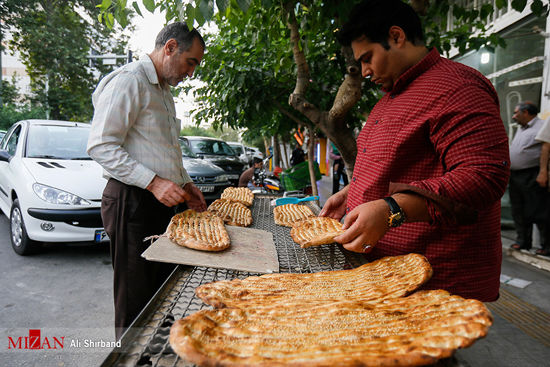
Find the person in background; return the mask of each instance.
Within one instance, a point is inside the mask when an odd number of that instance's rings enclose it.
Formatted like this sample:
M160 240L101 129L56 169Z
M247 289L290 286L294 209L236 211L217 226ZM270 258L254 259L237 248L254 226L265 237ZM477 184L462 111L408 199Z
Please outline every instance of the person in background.
M205 46L203 39L197 30L190 31L183 21L165 26L157 36L154 51L137 61L119 68L103 78L93 94L94 114L87 148L88 154L104 168L104 176L109 180L103 192L101 211L104 226L111 243L111 254L114 271L115 332L118 340L162 284L173 269L174 265L147 261L140 256L148 246L144 238L164 233L172 216L176 205L185 202L189 208L201 211L207 209L203 195L193 183L183 166L181 149L178 140L180 122L177 118L170 86L176 86L186 77L191 76L203 57Z
M296 144L294 149L291 154L290 163L292 167L296 166L296 165L305 161L305 154L300 145Z
M344 186L348 186L348 178L345 172L345 164L341 156L339 151L336 147L332 141L331 144L331 148L329 151L329 157L333 162L333 177L332 184L333 182L332 190L332 194L337 193L340 189L340 178L342 177L344 182Z
M540 232L542 247L546 248L548 242L546 226L548 212L547 191L536 182L540 171L541 143L535 139L544 122L536 116L539 111L537 106L531 102L526 101L515 106L513 118L520 126L511 142L510 149L511 172L509 186L509 192L513 219L517 235L515 243L510 247L518 250L522 249L529 250L532 246L532 236L533 224L536 224Z
M372 110L357 139L357 156L350 184L328 199L320 214L339 220L345 215L344 233L334 239L350 251L364 252L369 260L418 252L427 258L433 269L433 275L422 289L443 289L466 298L473 298L483 301L495 301L499 295L502 249L500 225L500 200L505 191L509 175L508 139L500 115L498 96L491 82L476 70L440 56L437 50L426 47L419 17L409 5L400 0L364 0L351 11L349 20L337 35L341 43L352 48L355 59L361 64L362 75L381 87L385 94Z
M238 187L248 187L250 182L254 176L254 170L262 168L262 160L256 157L254 157L252 166L246 170L242 173L239 179Z
M540 187L546 190L547 209L550 205L550 186L549 182L550 174L550 117L544 123L536 137L535 140L542 143L540 158L540 170L536 180ZM550 242L546 241L543 248L536 250L537 255L550 256ZM547 240L550 235L550 209L546 216L545 227L546 228Z

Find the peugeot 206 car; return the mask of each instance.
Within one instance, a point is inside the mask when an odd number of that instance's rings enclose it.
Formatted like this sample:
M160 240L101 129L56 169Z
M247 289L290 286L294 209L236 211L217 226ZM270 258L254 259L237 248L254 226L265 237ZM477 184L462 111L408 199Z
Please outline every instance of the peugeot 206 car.
M101 197L106 181L102 176L102 168L86 154L86 146L90 128L89 124L73 122L45 120L26 120L13 124L0 144L0 208L9 219L11 244L16 253L23 255L28 255L38 248L41 242L77 242L86 241L103 242L108 240L103 227L100 213Z
M183 165L195 184L202 191L205 200L210 201L220 198L221 194L225 188L232 186L228 179L228 176L223 169L204 159L198 158L190 149L180 136L180 143L182 151Z
M182 136L181 139L190 149L198 157L210 162L224 170L229 180L233 186L237 186L240 175L245 170L245 165L240 160L230 146L222 140L214 138L199 136Z

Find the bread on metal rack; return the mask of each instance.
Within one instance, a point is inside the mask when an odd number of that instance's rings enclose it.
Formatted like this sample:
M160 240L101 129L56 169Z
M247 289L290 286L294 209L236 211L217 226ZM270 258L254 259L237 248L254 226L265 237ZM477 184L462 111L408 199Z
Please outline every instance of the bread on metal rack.
M226 200L239 202L249 207L253 204L254 195L250 189L246 187L227 187L222 193L221 198Z
M237 226L246 227L251 225L253 220L252 217L251 210L243 204L239 202L235 202L224 199L217 199L208 207L208 211L216 214L223 219L226 224L231 225Z
M432 268L424 256L416 254L408 254L403 256L386 257L350 270L329 271L303 274L292 273L270 274L249 277L244 279L225 280L201 285L195 291L198 297L208 304L218 308L227 307L263 307L276 304L302 303L308 305L321 302L331 302L344 299L359 299L366 302L377 302L390 298L395 298L407 295L418 288L430 279L432 274Z
M315 216L311 209L305 205L295 204L286 204L277 206L273 209L274 219L275 223L279 225L290 227L298 221L311 217Z
M478 339L486 336L493 317L482 302L451 295L444 290L418 291L407 297L391 298L375 303L354 299L331 302L308 304L298 307L293 304L272 304L262 308L249 307L203 310L175 322L171 329L169 341L174 351L186 361L202 366L254 366L271 367L287 365L309 367L332 366L416 366L436 363L440 359L450 357L456 349L468 347Z

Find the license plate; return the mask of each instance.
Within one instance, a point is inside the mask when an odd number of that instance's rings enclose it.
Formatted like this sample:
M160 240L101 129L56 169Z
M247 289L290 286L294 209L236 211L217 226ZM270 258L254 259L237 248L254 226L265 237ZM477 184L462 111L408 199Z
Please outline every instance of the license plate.
M233 175L228 175L228 178L231 179L239 179L239 175L235 174L231 174Z
M210 185L208 186L199 186L199 190L202 192L213 192L214 190L214 186Z
M107 234L104 230L97 230L96 229L95 234L94 242L98 243L101 242L105 242L109 241L109 238Z

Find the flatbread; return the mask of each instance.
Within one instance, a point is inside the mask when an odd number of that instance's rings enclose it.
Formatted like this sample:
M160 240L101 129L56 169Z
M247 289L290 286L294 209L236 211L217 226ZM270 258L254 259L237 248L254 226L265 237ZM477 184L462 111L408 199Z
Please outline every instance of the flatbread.
M250 308L203 310L175 322L171 329L169 341L174 351L186 361L202 366L254 366L271 367L288 365L306 367L335 366L415 366L435 363L438 359L450 357L456 349L470 346L476 339L485 337L492 322L491 314L481 302L450 295L444 290L418 292L408 297L388 299L375 304L359 300L343 300L335 302L309 305L301 308L287 307L277 304L262 308Z
M378 302L382 300L408 295L430 279L432 274L432 268L424 256L416 254L409 254L401 256L386 257L350 270L331 271L303 274L290 273L280 274L268 274L260 276L254 276L243 279L226 280L200 285L195 291L197 296L206 303L217 308L230 307L248 308L253 307L264 307L277 304L301 303L308 305L315 303L330 302L343 299L350 300L361 300L365 302Z
M276 206L273 211L275 223L279 225L291 227L295 223L299 221L310 217L314 217L315 215L310 208L304 205L296 204L286 204L284 205Z
M246 187L227 187L222 193L221 198L224 199L235 202L239 202L249 207L253 204L254 195L250 189Z
M223 219L226 224L230 225L246 227L251 225L253 220L252 217L251 210L244 205L238 202L234 202L224 199L217 199L208 207L208 211L214 213Z
M326 244L334 243L334 238L343 233L342 224L338 221L332 218L326 217L311 217L295 223L292 227L290 234L293 240L300 245L300 247L304 248Z
M207 211L198 213L194 210L190 209L178 214L172 218L167 230L167 235L170 240L178 245L198 250L209 251L221 251L227 249L230 245L230 239L225 227L222 219L216 215Z

